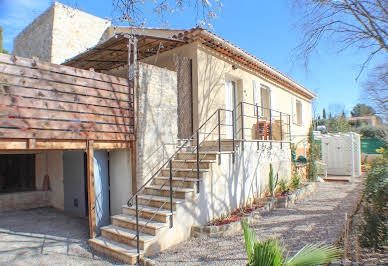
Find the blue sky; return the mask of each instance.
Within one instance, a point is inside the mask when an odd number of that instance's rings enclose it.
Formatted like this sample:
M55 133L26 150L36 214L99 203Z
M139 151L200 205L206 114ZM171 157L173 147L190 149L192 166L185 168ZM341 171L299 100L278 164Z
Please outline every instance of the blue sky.
M350 111L353 106L362 100L361 87L363 79L366 77L367 71L363 72L362 76L356 81L361 65L366 56L363 52L349 50L342 53L338 53L334 43L327 42L320 46L310 59L310 64L307 70L303 62L295 60L293 56L293 49L298 45L302 36L297 26L297 14L291 7L291 0L264 1L254 0L224 0L224 6L220 15L212 22L213 32L217 34L267 63L317 94L318 98L315 109L320 111L324 108L334 111L344 106L346 112ZM52 0L0 0L0 24L4 30L4 48L12 52L13 38L40 14L46 10L53 2ZM59 2L78 8L84 11L103 18L115 18L111 0L64 0ZM188 28L196 26L196 22L191 12L187 11L182 14L176 13L168 17L170 28ZM149 27L159 27L158 19L146 12Z

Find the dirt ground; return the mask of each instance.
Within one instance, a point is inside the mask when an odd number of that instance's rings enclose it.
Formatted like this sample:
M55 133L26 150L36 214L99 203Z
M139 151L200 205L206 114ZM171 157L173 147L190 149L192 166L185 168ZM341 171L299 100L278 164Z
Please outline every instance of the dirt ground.
M344 248L345 246L345 240L347 243L347 252L346 261L349 265L351 263L353 264L372 265L370 264L379 265L388 265L388 247L376 251L372 249L366 248L361 247L359 243L359 227L363 222L362 215L363 209L363 203L351 220L349 238L343 238L341 242L341 247Z
M88 237L88 220L83 218L73 217L64 214L64 213L52 208L41 208L23 211L9 211L0 213L0 265L106 265L112 264L112 261L102 257L94 255L88 247L87 243Z

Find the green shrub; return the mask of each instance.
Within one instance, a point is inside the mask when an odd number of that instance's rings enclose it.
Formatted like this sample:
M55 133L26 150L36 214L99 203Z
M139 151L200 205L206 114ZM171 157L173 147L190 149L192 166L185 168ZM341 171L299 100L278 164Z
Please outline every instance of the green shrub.
M314 139L313 132L313 128L314 127L310 126L308 138L309 148L308 158L307 159L308 161L307 176L310 181L315 181L317 177L318 173L316 162L320 157L321 155L321 148L320 143L315 140Z
M367 138L374 138L383 139L387 137L388 135L387 128L380 126L375 127L367 126L365 127L363 127L358 130L360 134L362 137Z
M368 173L365 184L364 195L365 204L364 205L363 218L364 222L360 227L361 234L360 239L361 246L377 249L388 244L387 234L388 230L388 212L387 214L388 206L388 159L377 159L372 163L370 171Z
M291 182L290 187L295 190L299 188L301 184L300 183L300 178L298 174L297 173L293 173L291 180Z
M274 192L277 186L278 182L278 174L276 174L276 179L274 179L274 173L272 165L272 163L270 163L269 180L269 189L272 196L274 195Z
M286 191L287 189L287 182L283 179L281 179L278 183L278 187L277 191L280 192Z

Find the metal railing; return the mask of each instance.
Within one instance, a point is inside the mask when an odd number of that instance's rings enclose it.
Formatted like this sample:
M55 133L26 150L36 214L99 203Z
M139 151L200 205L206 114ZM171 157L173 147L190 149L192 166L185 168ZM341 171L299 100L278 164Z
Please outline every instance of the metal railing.
M144 229L155 217L159 213L161 209L168 209L170 212L170 228L173 227L174 201L174 193L183 187L188 178L193 178L193 173L196 172L196 192L200 193L201 164L209 153L219 153L218 159L221 164L222 144L225 135L231 135L232 148L231 152L234 163L235 157L236 141L241 141L243 147L243 141L269 141L267 140L249 139L247 134L245 134L244 130L252 129L243 126L251 124L250 120L255 119L257 124L262 121L268 122L268 119L260 116L259 111L266 109L256 105L244 102L240 102L233 110L227 110L222 108L218 109L210 116L205 121L193 134L190 138L184 141L177 149L162 165L137 191L127 202L128 207L135 204L136 220L136 235L133 240L136 238L137 253L140 254L140 234ZM157 188L162 191L165 186L169 183L169 195L166 199L145 223L140 229L139 216L145 209L139 209L139 198L141 194L163 170L168 171L168 178ZM272 142L272 121L276 115L280 115L280 128L283 128L282 119L288 117L287 127L289 128L288 133L291 137L290 130L290 115L267 108L269 111L270 133L269 140ZM173 189L173 178L174 174L183 169L188 172L180 178L180 186L174 186L175 192ZM193 162L191 155L195 155L195 165L186 169L182 168L188 161ZM185 149L189 156L178 160L174 158ZM149 202L153 199L155 195L149 195L148 200L141 205L147 206ZM283 129L280 129L280 143L283 144ZM250 109L257 110L251 114ZM228 116L232 121L226 121ZM169 203L169 208L163 208ZM260 138L260 132L256 133ZM205 146L206 143L212 144Z

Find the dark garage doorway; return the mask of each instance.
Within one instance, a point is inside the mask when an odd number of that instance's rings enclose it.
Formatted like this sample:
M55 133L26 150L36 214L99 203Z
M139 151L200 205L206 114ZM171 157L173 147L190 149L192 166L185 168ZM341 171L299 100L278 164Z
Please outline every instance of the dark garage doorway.
M7 193L18 192L31 191L35 190L35 154L0 154L0 193Z

